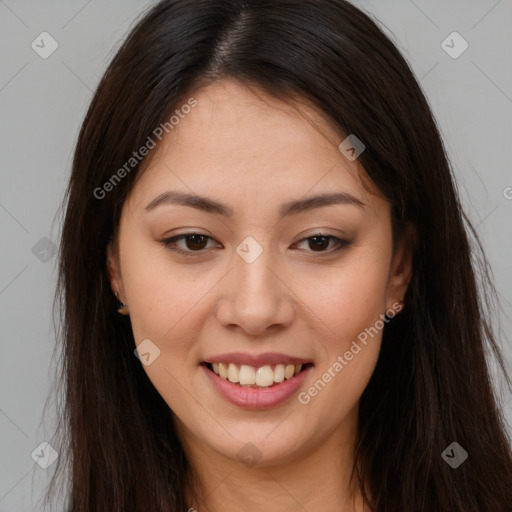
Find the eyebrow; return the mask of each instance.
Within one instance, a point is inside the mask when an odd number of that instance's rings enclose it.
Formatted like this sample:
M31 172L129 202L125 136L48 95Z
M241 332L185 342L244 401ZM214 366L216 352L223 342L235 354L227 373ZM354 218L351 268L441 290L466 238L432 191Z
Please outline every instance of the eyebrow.
M227 217L232 217L234 213L233 209L229 206L214 199L198 195L174 191L167 191L154 198L145 208L146 212L153 210L159 206L168 204L185 206L195 208L208 213L221 215ZM296 214L331 205L350 205L361 208L363 208L367 205L354 196L346 192L337 192L333 193L326 193L303 199L295 200L282 204L279 210L279 215L283 216Z

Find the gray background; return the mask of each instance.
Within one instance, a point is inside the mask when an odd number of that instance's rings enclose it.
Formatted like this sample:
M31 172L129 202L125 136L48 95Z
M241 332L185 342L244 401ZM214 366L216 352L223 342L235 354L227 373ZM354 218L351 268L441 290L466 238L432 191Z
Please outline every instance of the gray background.
M0 223L2 231L2 264L0 268L0 303L2 334L2 356L0 360L0 511L18 512L41 510L38 499L55 465L43 470L30 456L37 446L52 436L54 419L52 403L44 420L42 415L56 368L52 356L56 338L51 314L56 274L56 257L47 239L58 242L60 226L56 215L69 173L73 148L83 116L94 89L119 43L140 13L154 2L131 0L32 1L0 0L0 30L2 47L0 89L2 168L0 196ZM483 243L493 271L503 310L496 310L496 320L501 322L501 340L510 369L512 360L512 348L510 343L512 290L511 254L512 180L510 165L512 158L512 69L510 64L512 4L511 0L461 0L453 1L365 0L356 3L377 18L408 60L422 86L436 116L456 174L462 202ZM30 46L44 30L58 42L58 49L44 60ZM455 30L470 44L467 50L453 59L440 44ZM501 381L497 381L497 392L508 421L512 425L512 397ZM462 49L461 40L447 38L452 52Z

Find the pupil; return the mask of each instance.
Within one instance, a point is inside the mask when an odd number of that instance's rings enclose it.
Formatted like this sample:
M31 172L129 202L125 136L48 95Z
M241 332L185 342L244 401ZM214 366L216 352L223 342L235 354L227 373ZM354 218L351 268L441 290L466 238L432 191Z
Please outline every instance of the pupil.
M189 235L187 238L187 247L190 249L201 249L204 247L191 247L189 242L192 240L192 245L197 244L201 245L201 242L202 241L204 243L205 236L198 234L196 235ZM198 242L198 238L200 240L202 240Z
M309 241L313 241L313 246L311 246L311 242L310 243L310 248L314 248L319 249L317 248L323 249L321 248L325 249L328 245L328 237L322 236L314 236L316 237L311 237ZM321 240L320 244L318 244L315 241L319 241L317 240Z

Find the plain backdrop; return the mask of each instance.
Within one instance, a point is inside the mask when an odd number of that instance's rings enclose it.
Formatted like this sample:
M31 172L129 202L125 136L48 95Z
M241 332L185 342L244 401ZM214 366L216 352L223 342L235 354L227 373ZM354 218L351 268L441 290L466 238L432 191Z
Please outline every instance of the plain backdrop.
M45 0L0 0L1 63L0 68L1 156L0 221L2 237L0 276L1 345L0 372L0 512L42 511L39 499L54 466L44 469L35 463L31 455L52 433L54 419L52 402L44 422L42 416L56 368L51 363L56 337L51 315L56 275L54 245L58 243L60 225L56 216L70 171L71 158L78 131L94 89L119 43L142 11L155 2L132 0ZM504 311L496 310L496 320L501 321L501 340L510 369L512 354L510 341L512 301L512 222L512 142L512 68L510 64L512 2L505 0L366 0L355 3L376 18L407 59L422 86L435 115L451 159L462 201L485 247ZM512 424L512 395L497 381L497 393L508 422ZM57 44L57 49L45 59L40 56Z

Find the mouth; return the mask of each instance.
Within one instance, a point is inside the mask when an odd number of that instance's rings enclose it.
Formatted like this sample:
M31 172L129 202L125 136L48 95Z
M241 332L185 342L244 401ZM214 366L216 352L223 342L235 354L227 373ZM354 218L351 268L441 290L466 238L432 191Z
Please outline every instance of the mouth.
M200 363L210 372L238 387L242 388L257 389L268 389L275 388L309 370L313 366L313 363L296 364L287 364L283 363L262 365L258 367L244 364L239 364L231 362L209 362L205 361Z
M311 360L284 353L272 352L253 354L246 352L230 352L210 356L199 364L207 380L221 397L237 407L255 410L269 409L290 404L290 400L306 383L309 375L315 365Z

